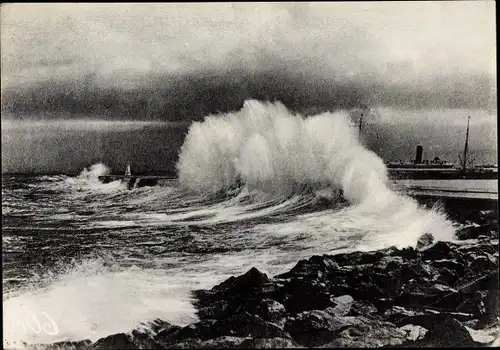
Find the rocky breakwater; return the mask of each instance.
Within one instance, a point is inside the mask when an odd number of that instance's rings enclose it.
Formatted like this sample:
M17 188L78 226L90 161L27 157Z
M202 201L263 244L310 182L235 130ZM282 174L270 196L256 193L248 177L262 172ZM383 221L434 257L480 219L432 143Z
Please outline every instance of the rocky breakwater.
M209 290L198 290L193 293L200 321L182 327L157 319L129 333L114 334L93 343L89 341L52 344L44 348L101 349L225 348L356 347L461 347L466 346L479 347L499 345L498 233L491 230L482 234L479 239L456 242L433 242L432 235L424 235L416 248L398 249L393 247L377 251L315 256L298 262L290 271L272 278L254 268L240 276L230 278Z

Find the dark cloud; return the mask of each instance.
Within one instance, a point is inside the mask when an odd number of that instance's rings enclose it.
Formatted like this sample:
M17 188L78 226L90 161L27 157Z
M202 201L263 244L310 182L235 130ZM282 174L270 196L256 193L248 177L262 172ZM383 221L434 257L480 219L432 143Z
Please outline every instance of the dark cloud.
M386 84L375 81L350 81L343 79L332 83L293 69L270 69L256 72L236 70L226 72L205 72L185 74L174 76L149 76L147 80L127 89L117 84L113 86L100 86L91 73L76 81L47 81L4 90L2 98L2 111L5 113L31 117L37 115L41 117L56 112L67 112L67 117L80 118L84 114L96 115L110 119L164 120L171 121L198 119L208 114L240 109L246 99L279 100L292 110L298 112L321 111L358 108L364 106L391 106L410 109L453 108L490 109L496 104L492 80L487 76L462 76L438 78L427 82L426 87L408 84Z
M482 2L431 2L419 3L241 4L129 4L117 6L112 4L14 4L2 9L2 111L10 114L39 116L54 113L69 115L97 115L112 119L191 120L211 113L239 109L245 99L279 100L294 111L317 111L353 108L365 105L417 109L458 108L495 109L494 50L494 30L490 4Z

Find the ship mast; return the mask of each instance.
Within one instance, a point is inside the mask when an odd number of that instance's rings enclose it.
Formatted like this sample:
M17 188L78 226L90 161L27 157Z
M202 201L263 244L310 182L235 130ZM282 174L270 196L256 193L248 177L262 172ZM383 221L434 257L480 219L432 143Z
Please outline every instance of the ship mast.
M362 125L363 117L363 113L361 113L359 123L359 138L361 141L362 131Z
M467 158L468 146L469 132L469 128L470 116L468 116L468 120L467 127L465 144L464 148L463 163L463 171L465 172L467 169Z

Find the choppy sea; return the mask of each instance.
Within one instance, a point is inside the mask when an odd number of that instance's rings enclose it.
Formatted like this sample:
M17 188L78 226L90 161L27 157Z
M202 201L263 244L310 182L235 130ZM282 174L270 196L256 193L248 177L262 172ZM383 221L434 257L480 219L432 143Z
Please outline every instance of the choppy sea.
M401 247L413 245L423 233L431 232L439 239L452 239L456 226L439 207L424 210L417 202L391 186L382 160L361 146L343 114L325 114L305 119L288 113L282 105L248 101L240 112L210 117L191 127L181 150L177 166L179 176L164 186L144 187L130 190L120 181L102 185L97 177L110 171L104 164L90 165L78 175L29 176L7 175L2 176L2 238L4 346L18 346L22 343L50 343L67 340L97 339L114 333L130 331L141 323L158 318L181 325L196 320L190 293L193 289L209 288L230 276L243 273L253 266L271 275L283 272L304 258L317 254L376 249L393 245Z

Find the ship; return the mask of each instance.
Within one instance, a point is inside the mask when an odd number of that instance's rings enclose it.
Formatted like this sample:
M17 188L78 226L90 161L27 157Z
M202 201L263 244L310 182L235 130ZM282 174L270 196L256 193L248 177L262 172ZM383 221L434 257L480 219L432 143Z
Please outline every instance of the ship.
M469 145L470 115L468 119L463 155L458 156L460 163L458 164L448 162L436 157L432 160L422 160L423 148L421 145L417 146L415 159L411 161L387 162L386 163L390 177L394 179L487 179L498 179L498 166L495 164L473 165L473 160L468 160L469 156Z

